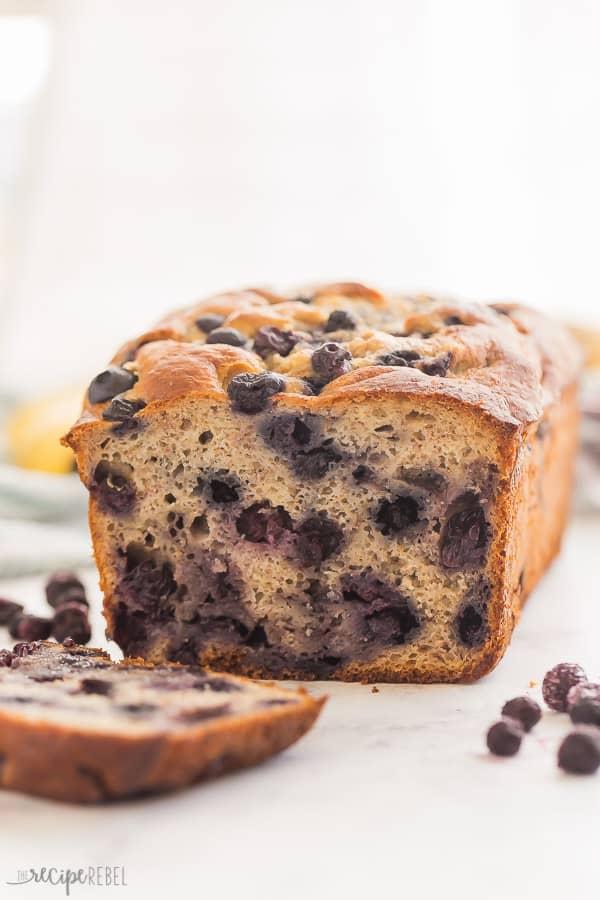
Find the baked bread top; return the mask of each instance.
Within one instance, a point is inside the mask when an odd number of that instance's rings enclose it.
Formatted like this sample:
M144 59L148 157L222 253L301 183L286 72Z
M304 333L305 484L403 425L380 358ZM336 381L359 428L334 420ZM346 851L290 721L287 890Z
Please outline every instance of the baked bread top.
M250 413L260 411L271 399L315 412L334 405L393 395L434 396L443 401L475 407L506 426L521 428L540 419L544 410L577 375L580 364L579 347L565 329L536 312L514 304L486 305L425 296L407 297L382 293L358 283L335 283L285 295L257 289L220 294L170 314L149 331L122 347L107 370L92 380L81 419L66 440L76 446L78 428L104 420L109 424L147 415L148 409L194 392L232 405L235 409Z

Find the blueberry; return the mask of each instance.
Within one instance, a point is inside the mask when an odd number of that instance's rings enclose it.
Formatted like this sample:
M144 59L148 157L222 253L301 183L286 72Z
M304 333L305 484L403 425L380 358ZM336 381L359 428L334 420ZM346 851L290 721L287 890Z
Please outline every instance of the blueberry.
M445 568L454 569L459 569L469 565L477 565L481 563L485 556L488 539L488 530L484 511L476 495L472 492L466 492L454 501L449 508L447 518L442 530L440 541L440 561Z
M166 603L177 590L177 584L174 578L171 566L152 557L142 555L138 557L134 551L128 551L126 572L120 583L119 591L130 603L132 608L140 610L158 619L163 615L169 616L169 611L165 609Z
M239 499L239 484L234 483L232 479L228 481L214 478L209 481L210 494L213 501L220 504L235 502Z
M600 729L592 725L581 725L569 734L561 743L558 754L558 765L566 772L574 774L594 774L600 766Z
M234 376L230 382L227 391L232 403L234 410L245 413L252 414L263 410L274 395L283 391L285 386L285 380L280 376L270 371L258 374L243 374Z
M342 455L331 445L318 447L306 452L301 452L295 455L293 461L293 467L295 471L300 478L313 480L322 478L332 467L342 459Z
M375 473L371 468L363 464L361 464L352 471L352 476L357 483L360 484L367 483L373 480Z
M526 696L521 696L507 701L502 708L502 716L517 720L520 724L524 731L529 732L534 726L541 719L542 713L540 706L532 699Z
M85 592L83 584L77 575L71 571L62 570L54 572L50 575L46 583L45 588L46 599L50 606L55 607L61 602L65 594L72 592L79 593L85 597Z
M131 610L126 603L119 602L113 612L112 637L127 656L131 656L139 654L144 651L148 637L148 632L146 622L146 613L139 609ZM129 586L125 586L126 591L130 590Z
M416 611L408 598L396 588L389 585L367 571L362 573L346 576L342 579L342 597L345 602L365 606L364 616L367 640L386 645L394 645L403 644L412 633L420 627L420 621Z
M375 515L375 519L380 531L386 536L401 533L418 521L419 511L419 505L413 497L405 495L401 495L390 501L386 499L380 501Z
M287 456L292 455L294 451L309 449L319 443L321 430L319 417L313 415L299 416L292 414L284 414L268 418L261 426L260 433L264 441L275 450Z
M80 689L82 693L89 694L93 694L107 696L112 693L113 687L110 682L102 679L92 678L83 678L80 683Z
M94 484L91 490L98 499L100 505L117 514L124 514L129 512L133 509L136 499L136 488L124 473L125 467L121 466L113 466L104 459L96 467L94 471Z
M253 504L242 512L236 522L237 530L248 542L276 544L286 532L291 532L293 528L292 518L282 506L272 507L269 501L261 501Z
M243 347L248 341L248 337L236 329L225 327L219 327L210 331L206 339L206 344L224 344L236 347Z
M91 638L91 629L88 618L88 607L82 604L69 602L56 607L52 623L52 636L60 643L70 636L78 645L87 644Z
M107 408L103 411L102 418L107 421L124 422L133 418L138 412L146 407L145 401L138 399L129 399L122 397L115 397Z
M368 628L369 638L381 644L390 645L399 645L404 643L412 631L419 627L419 619L407 601L403 600L400 604L388 607L368 613L365 618Z
M207 334L220 327L225 322L225 316L215 313L205 313L196 319L195 325L202 331Z
M253 348L256 353L264 358L271 353L277 353L283 357L287 357L295 345L299 342L299 338L291 332L282 330L274 326L262 326L257 332L254 341Z
M455 620L455 626L460 642L467 647L474 648L481 646L484 642L487 636L488 631L487 626L487 606L480 603L467 603L460 611Z
M549 708L559 712L567 712L567 699L570 689L579 683L587 681L587 677L582 667L577 664L563 663L555 666L547 672L543 679L542 690L543 699Z
M383 355L379 359L380 364L387 366L394 366L403 367L412 366L414 362L420 359L420 355L418 352L410 350L403 350L397 349Z
M9 632L12 637L22 642L32 642L45 640L50 637L52 630L52 622L50 619L33 615L19 615L12 619L9 625Z
M10 623L15 617L23 612L23 606L20 604L4 598L0 598L0 626L5 626L10 624Z
M115 396L131 389L138 379L136 374L118 365L111 365L93 379L88 389L88 399L91 404L101 403L111 399Z
M447 326L455 326L464 324L463 320L457 315L450 315L444 319L444 324Z
M486 739L487 747L493 754L506 757L515 755L519 751L523 737L523 730L519 722L512 718L503 718L491 726L487 733Z
M356 328L357 324L357 318L349 311L340 309L331 312L325 325L324 330L326 333L341 330L352 330Z
M302 563L308 566L318 566L339 549L343 541L343 530L323 512L319 512L307 518L296 530L298 540L297 545L298 553Z
M567 696L567 707L571 720L575 723L600 725L600 684L587 682L580 682L570 689Z
M431 376L445 377L446 376L452 361L452 355L449 351L437 357L431 358L425 358L418 364L417 368L425 374Z
M352 357L350 352L339 344L335 342L328 342L323 344L313 352L311 359L313 370L323 381L328 382L350 371Z

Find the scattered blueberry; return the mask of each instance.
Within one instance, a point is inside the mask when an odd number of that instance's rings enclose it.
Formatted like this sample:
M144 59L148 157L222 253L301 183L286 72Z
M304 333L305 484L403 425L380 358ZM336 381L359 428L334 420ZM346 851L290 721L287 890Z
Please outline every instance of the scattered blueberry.
M65 594L79 593L85 597L85 592L84 585L76 574L70 571L61 570L53 573L49 576L45 586L45 592L47 601L50 606L55 607L63 601Z
M52 630L52 620L39 616L23 614L16 617L12 620L9 626L9 632L12 637L22 642L32 642L44 640L50 637Z
M70 637L78 644L83 645L88 643L91 638L91 629L88 617L88 607L82 604L74 602L68 602L57 607L51 624L52 635L59 643L63 643L66 638Z
M382 535L399 534L418 521L419 505L412 496L400 495L392 500L382 499L376 509L375 520Z
M579 774L594 774L600 766L600 729L592 725L580 725L563 739L558 754L558 766L568 773Z
M205 313L196 319L196 326L202 331L207 334L218 328L225 322L225 316L215 313Z
M503 718L491 726L487 733L486 739L487 747L493 754L506 757L515 755L519 750L521 745L524 732L519 722L512 718Z
M280 376L270 371L258 374L242 374L234 376L229 383L227 391L235 411L251 414L262 411L274 395L283 391L285 386L285 380Z
M0 598L0 626L5 626L10 624L10 623L15 617L23 612L23 606L20 604L4 598Z
M529 732L537 723L541 719L542 713L540 706L532 699L526 696L521 696L510 700L505 703L502 709L502 716L517 720L521 725L524 731Z
M88 389L88 399L91 404L102 403L115 397L115 396L131 389L137 380L137 375L121 366L115 365L111 365L93 379Z
M470 648L480 647L484 642L487 635L487 604L479 602L470 602L465 604L456 617L455 625L458 636L462 644Z
M600 726L600 684L588 682L580 682L569 690L567 697L567 709L571 719L574 723L581 724L591 724Z
M262 326L256 333L253 346L254 351L259 355L264 358L271 353L277 353L283 357L287 357L295 345L299 342L299 338L292 332L282 330L274 326Z
M577 664L563 663L555 666L547 672L543 679L542 690L543 699L549 708L559 712L567 712L567 699L570 689L581 682L587 681L587 677L582 667Z
M448 516L444 525L440 539L440 561L445 568L458 569L470 565L480 564L484 560L488 538L488 530L484 511L478 498L473 492L466 492L451 504L448 511Z
M352 330L356 328L357 324L357 318L349 311L340 309L331 312L325 325L324 330L326 333L341 330Z
M107 421L124 422L134 417L140 411L146 407L146 403L141 399L129 399L122 397L115 397L104 411L101 417Z
M350 371L352 357L350 352L339 344L335 342L326 342L314 351L311 358L313 370L323 381L328 382Z
M248 341L248 337L236 329L225 327L219 327L210 331L206 339L206 344L224 344L236 347L243 347Z

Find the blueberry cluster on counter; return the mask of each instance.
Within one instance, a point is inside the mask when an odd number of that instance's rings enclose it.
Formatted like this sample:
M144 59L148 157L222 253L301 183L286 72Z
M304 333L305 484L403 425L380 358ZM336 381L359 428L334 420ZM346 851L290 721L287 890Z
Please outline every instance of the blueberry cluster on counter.
M567 713L575 727L561 742L558 752L558 766L566 772L576 774L594 774L600 766L600 684L589 681L584 669L576 663L560 663L548 671L543 679L542 694L546 705L554 712ZM523 696L508 701L502 708L502 718L491 726L486 735L487 748L496 756L513 756L519 751L524 737L539 721L542 715L541 707L531 698Z
M26 613L22 605L9 599L0 598L0 626L8 627L10 635L17 640L23 642L41 641L52 637L61 644L69 637L79 644L87 644L91 638L91 627L89 621L89 605L83 584L74 573L66 571L57 571L48 578L45 587L46 600L53 611L51 616L46 617Z

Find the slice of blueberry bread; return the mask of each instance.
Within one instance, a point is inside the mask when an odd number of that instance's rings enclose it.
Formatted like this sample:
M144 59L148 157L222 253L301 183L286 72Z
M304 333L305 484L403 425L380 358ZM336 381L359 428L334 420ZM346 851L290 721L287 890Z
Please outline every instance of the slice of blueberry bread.
M558 550L567 512L577 427L576 384L580 356L566 331L531 311L516 306L467 304L425 297L385 296L360 284L334 284L287 296L252 289L218 296L174 314L124 348L91 383L82 417L65 439L76 452L80 475L90 492L90 522L105 601L108 634L128 653L159 661L195 662L257 676L403 681L470 681L489 671L502 656L525 597Z
M291 691L193 667L145 664L142 660L129 660L115 665L103 651L80 647L68 639L64 645L48 642L20 643L12 651L0 650L0 787L72 802L108 801L179 788L195 781L254 764L286 748L310 729L324 701L313 700L302 691Z

